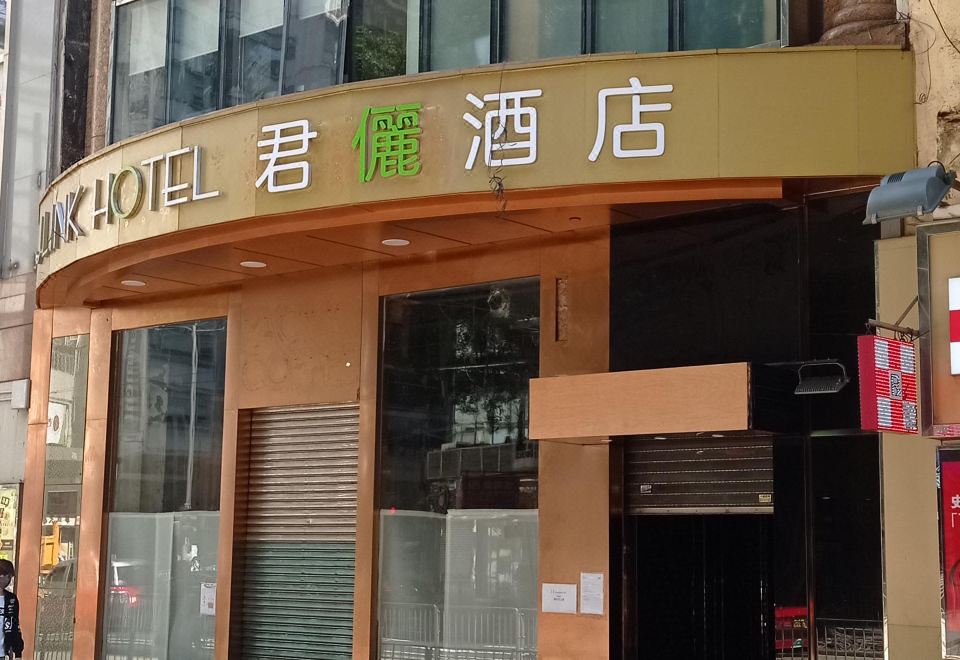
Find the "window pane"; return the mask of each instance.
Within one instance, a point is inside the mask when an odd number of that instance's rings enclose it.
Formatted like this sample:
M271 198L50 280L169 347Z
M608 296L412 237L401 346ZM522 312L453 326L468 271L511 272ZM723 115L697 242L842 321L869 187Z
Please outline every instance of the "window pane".
M539 327L539 286L537 280L516 280L455 289L390 297L384 300L380 417L380 494L381 522L380 623L382 658L418 643L441 644L441 654L483 650L519 649L523 658L535 654L538 565L537 450L527 437L529 379L538 375Z
M41 537L40 582L38 601L36 645L39 655L54 653L59 658L69 658L72 654L73 625L76 591L76 571L83 456L85 433L85 413L88 365L89 335L53 339L52 347L44 483L44 508Z
M683 0L683 10L682 41L684 50L719 48L737 48L753 46L774 41L778 38L778 0Z
M219 62L220 0L174 0L171 90L171 115L168 121L175 121L216 110L219 104L220 82Z
M292 93L331 85L338 83L338 73L340 66L342 13L340 9L340 0L293 0L286 44L283 93Z
M284 11L282 2L265 2L261 0L240 0L238 69L236 73L238 92L236 102L241 104L275 96L279 93L279 85Z
M375 79L417 72L419 64L414 41L412 52L408 52L408 20L416 20L415 16L408 17L406 0L387 3L377 0L355 0L351 3L350 34L351 52L348 77L350 81ZM412 31L415 40L417 31L415 25Z
M116 8L116 34L115 73L112 117L113 139L118 140L154 129L166 123L166 64L167 22L167 0L142 0Z
M582 0L504 0L504 18L503 59L507 61L525 61L543 58L581 54L582 47Z
M442 0L430 3L429 62L429 70L441 70L471 67L490 63L490 42L491 0Z
M155 656L190 660L211 658L215 616L201 612L201 594L216 583L226 327L225 320L211 320L118 332L114 379L119 399L113 402L113 482L109 512L107 579L103 620L103 658L111 658L137 645L147 645Z
M7 18L7 0L0 0L0 50L5 49L5 38Z
M595 52L665 52L669 50L669 0L595 0L596 22L596 33Z

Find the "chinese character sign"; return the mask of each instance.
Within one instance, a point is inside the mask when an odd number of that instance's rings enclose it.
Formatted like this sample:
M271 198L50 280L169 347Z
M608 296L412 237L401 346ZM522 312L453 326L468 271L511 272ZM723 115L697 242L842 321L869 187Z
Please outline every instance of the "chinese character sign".
M948 279L949 330L951 375L960 375L960 277Z
M641 103L641 94L660 94L673 92L673 85L662 85L642 86L638 77L629 77L630 85L626 87L600 89L597 99L597 130L594 145L587 159L594 162L598 159L605 141L607 126L607 108L608 98L620 96L629 96L631 100L631 122L624 124L618 124L613 127L612 146L614 157L618 159L652 157L662 156L665 151L665 126L659 122L642 121L641 112L666 112L672 109L672 103ZM655 138L654 146L647 148L628 149L623 147L623 137L632 133L652 133Z
M421 128L419 118L420 104L411 104L366 108L352 142L353 149L359 150L359 180L363 183L371 181L377 169L382 178L389 178L395 176L414 176L422 170L419 155Z
M269 147L270 151L259 154L259 160L267 163L255 184L258 189L266 182L269 193L306 189L310 183L310 165L308 161L290 159L306 154L309 147L309 141L317 137L317 132L311 130L308 120L297 120L278 124L263 126L260 132L270 136L257 142L258 149ZM281 184L278 175L284 172L293 172L295 178Z
M471 93L465 99L479 110L484 110L488 104L494 104L493 108L486 111L482 121L469 112L463 115L463 120L482 134L473 137L465 169L472 170L482 143L485 165L494 167L531 164L537 161L537 109L523 102L542 95L542 89L526 90L485 94L482 99Z
M864 430L917 434L918 430L918 411L916 361L915 349L912 343L870 335L858 337L860 401L861 405L861 425Z
M0 559L5 559L16 562L17 525L19 516L19 498L20 490L18 485L2 485L0 489Z
M941 531L943 566L945 624L948 644L960 642L960 452L953 450L940 450L939 455L940 461Z

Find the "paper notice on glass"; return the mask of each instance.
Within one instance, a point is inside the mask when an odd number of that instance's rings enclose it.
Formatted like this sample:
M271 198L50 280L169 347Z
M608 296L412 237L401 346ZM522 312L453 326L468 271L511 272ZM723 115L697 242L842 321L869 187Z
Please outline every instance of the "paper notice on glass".
M589 614L602 615L604 608L604 577L603 573L590 573L582 572L580 575L580 614Z
M559 613L576 614L577 610L577 584L570 584L543 583L542 588L542 611L545 613Z
M202 583L200 593L200 615L215 615L216 601L216 583Z

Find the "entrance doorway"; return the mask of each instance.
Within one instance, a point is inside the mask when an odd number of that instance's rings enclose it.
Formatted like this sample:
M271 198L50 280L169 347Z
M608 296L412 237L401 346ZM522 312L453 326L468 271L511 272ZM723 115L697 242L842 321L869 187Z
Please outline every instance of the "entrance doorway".
M627 625L633 628L637 660L764 660L774 657L774 620L770 550L773 534L773 515L652 515L628 515L625 520L625 569L632 577L628 598L633 604Z

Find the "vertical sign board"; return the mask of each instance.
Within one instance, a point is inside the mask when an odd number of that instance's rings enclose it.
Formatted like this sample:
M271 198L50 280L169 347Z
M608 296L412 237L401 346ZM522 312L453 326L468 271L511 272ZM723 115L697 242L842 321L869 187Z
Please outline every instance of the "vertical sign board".
M859 374L861 426L864 430L913 434L918 434L916 352L912 343L871 335L858 337Z
M0 559L6 559L16 563L17 538L19 515L20 488L19 484L2 484L0 488Z
M960 450L943 449L939 451L940 483L940 501L941 551L943 591L943 615L944 639L948 657L956 657L960 651Z
M950 362L952 375L960 375L960 277L948 279L949 334L950 344Z

